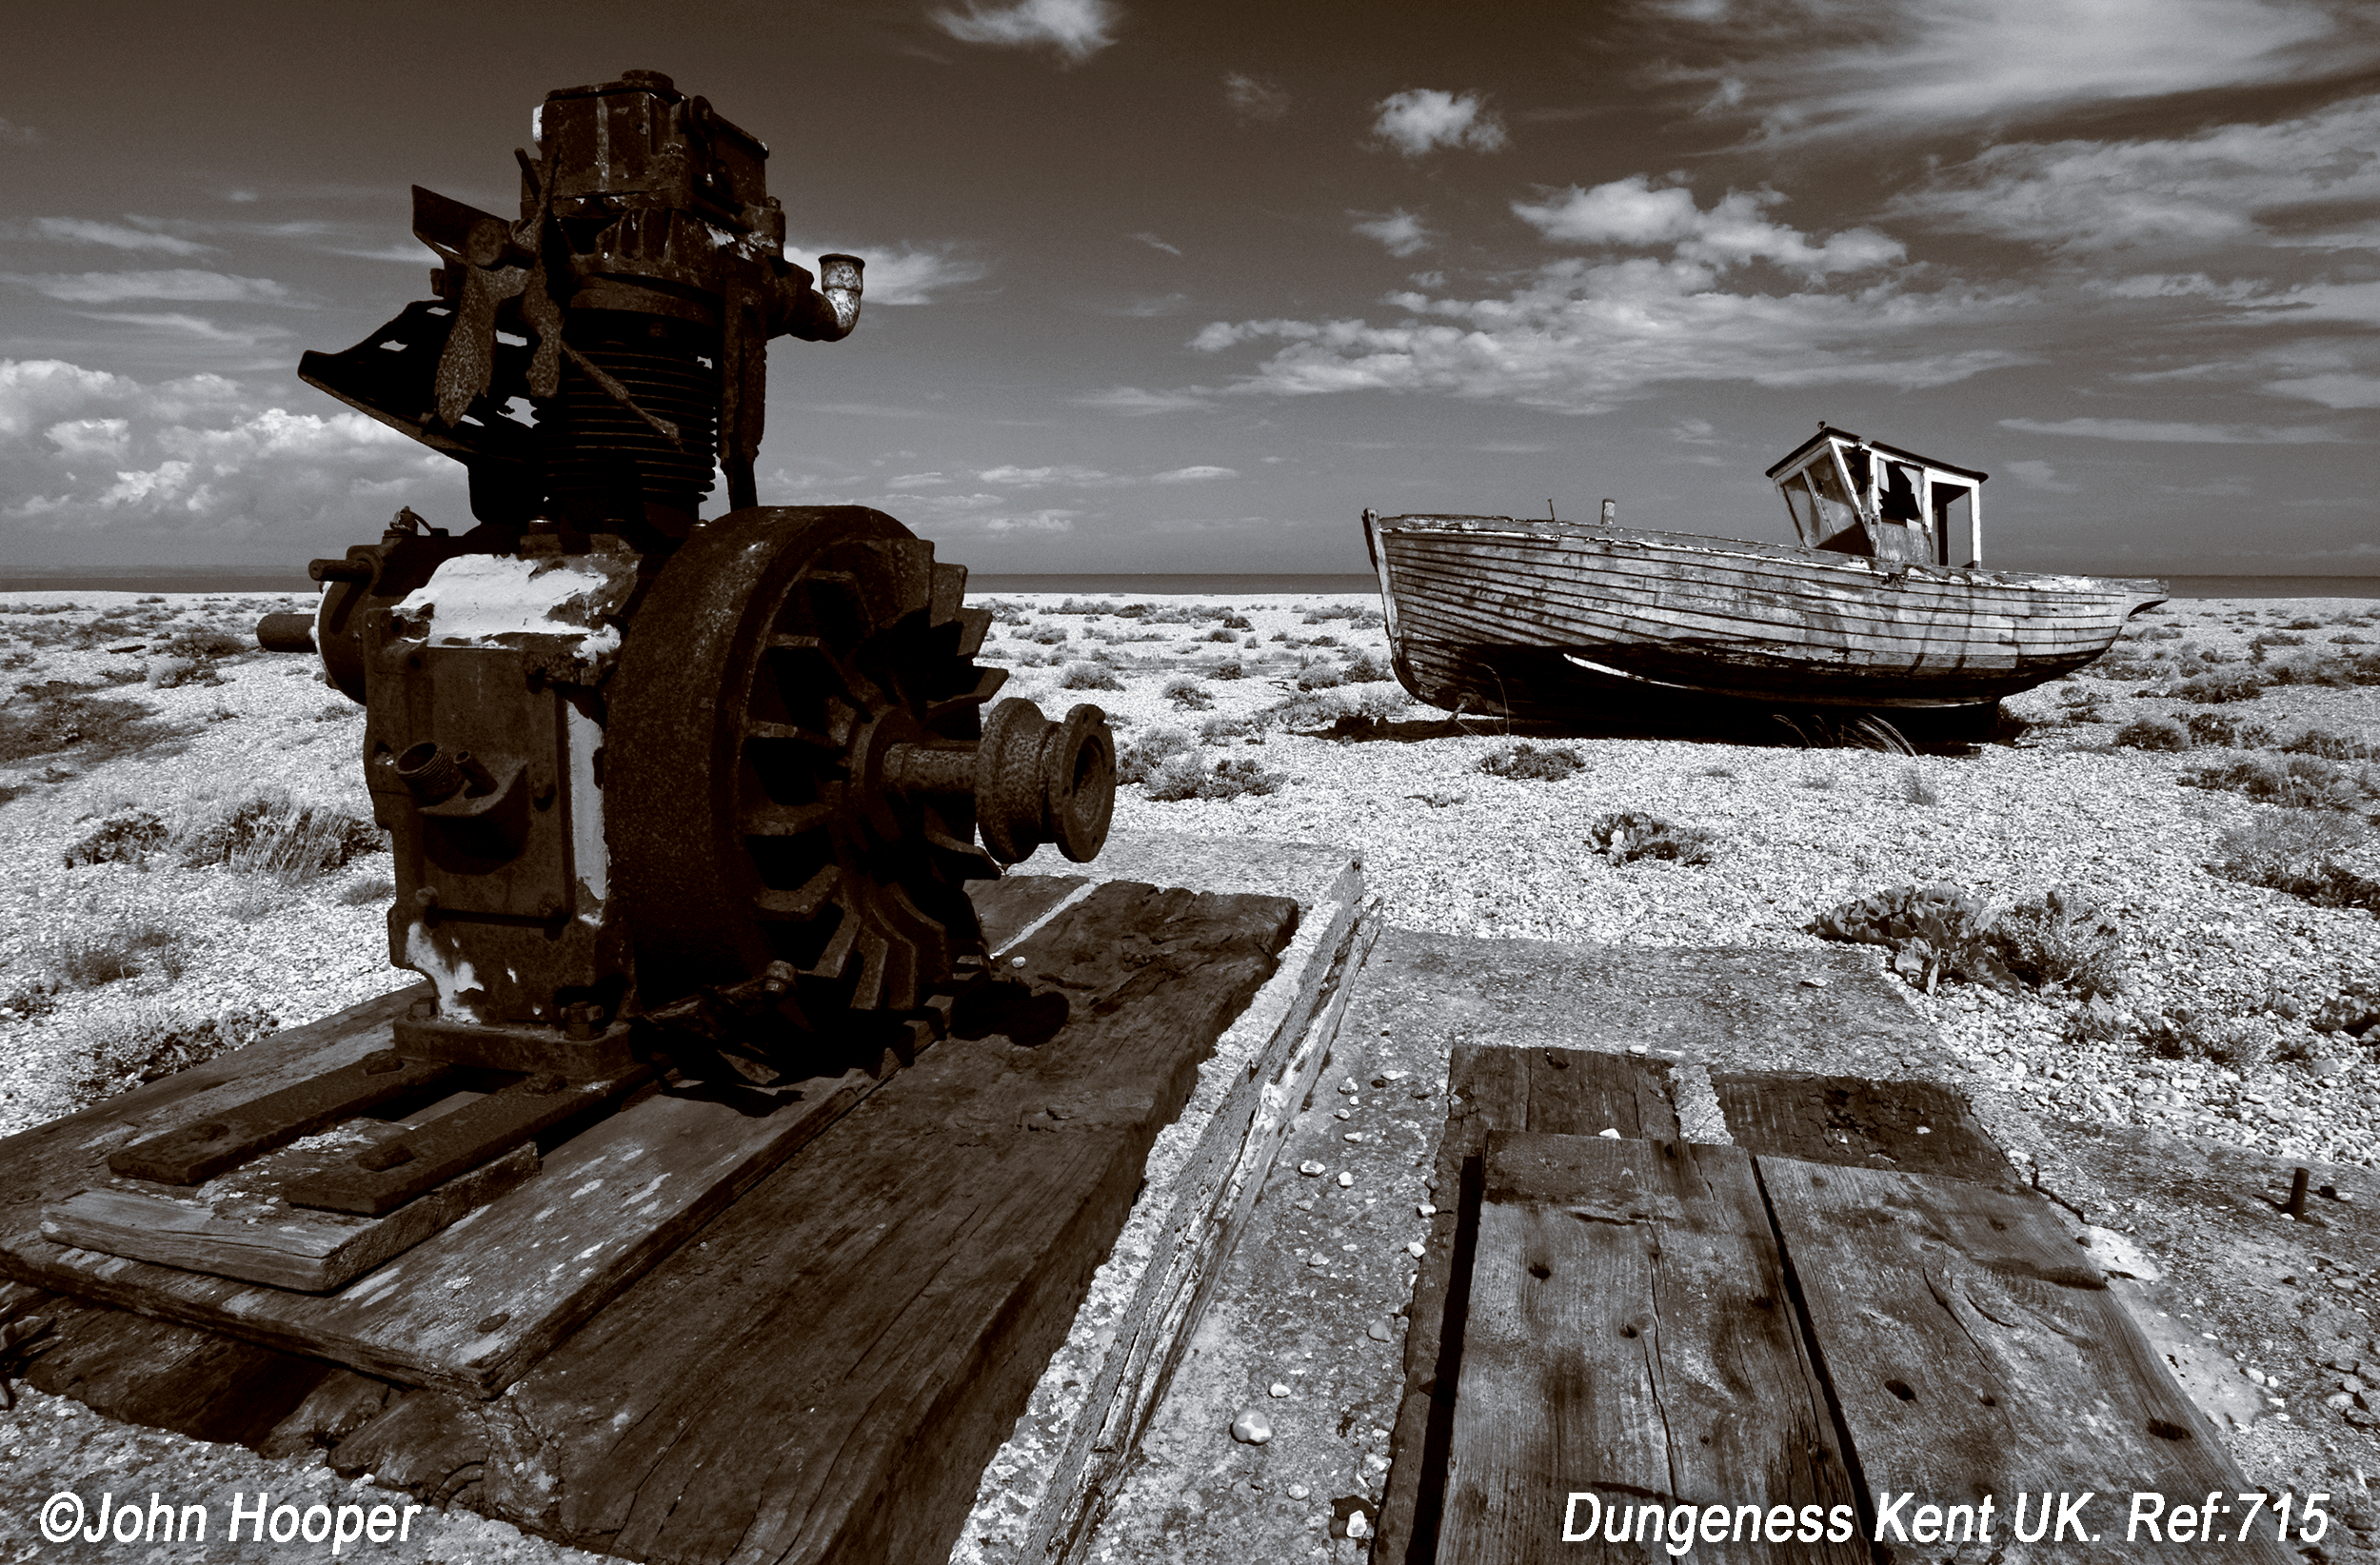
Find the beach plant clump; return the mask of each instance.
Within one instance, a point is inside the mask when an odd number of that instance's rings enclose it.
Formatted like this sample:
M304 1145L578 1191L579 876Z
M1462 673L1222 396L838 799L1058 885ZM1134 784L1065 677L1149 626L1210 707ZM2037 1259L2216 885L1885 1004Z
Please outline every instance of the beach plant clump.
M2314 756L2332 761L2380 761L2380 746L2318 728L2311 728L2278 746L2284 753Z
M1601 815L1587 827L1586 842L1592 850L1616 864L1650 859L1697 865L1712 862L1717 836L1706 827L1677 825L1658 817L1634 810Z
M1120 784L1146 783L1165 761L1189 749L1193 739L1184 729L1160 724L1149 729L1122 746L1118 755L1116 779Z
M237 1007L202 1020L136 1017L87 1032L80 1042L84 1075L77 1084L78 1094L88 1100L129 1090L201 1064L273 1032L281 1024L278 1017L260 1007Z
M1883 946L1892 969L1929 993L1945 978L2009 991L2024 988L2065 994L2096 1005L2099 1020L2112 1017L2105 1001L2125 990L2126 947L2121 928L2111 915L2079 896L2054 889L2033 901L1996 911L1973 893L1944 884L1892 887L1826 910L1806 927L1822 939Z
M73 868L114 862L139 863L164 845L170 832L165 822L153 812L132 805L108 815L98 826L66 850L63 859L65 867Z
M1574 747L1554 746L1541 749L1526 742L1498 748L1481 759L1478 765L1478 771L1517 781L1563 781L1583 768L1586 763Z
M1053 624L1036 624L1026 632L1026 640L1044 645L1055 645L1068 641L1072 637L1069 627Z
M2284 811L2266 815L2248 824L2227 830L2221 837L2214 873L2238 882L2279 890L2319 906L2359 907L2380 918L2380 881L2350 868L2339 859L2370 839L2370 827L2351 815Z
M2309 810L2332 809L2363 813L2370 810L2372 801L2380 800L2380 770L2369 764L2351 766L2311 755L2291 755L2286 762L2266 754L2251 754L2222 764L2180 773L2175 781L2185 786L2237 792L2258 802Z
M53 949L50 963L53 986L86 990L154 971L169 981L179 980L186 966L187 933L170 920L153 913L123 912L110 917L69 924Z
M18 762L78 751L94 762L154 747L180 737L176 726L157 720L156 709L126 700L93 697L97 685L67 681L49 681L23 690L0 706L0 763Z
M1906 885L1878 891L1819 913L1806 928L1823 940L1879 945L1887 950L1889 967L1930 994L1944 977L2008 990L2016 984L1990 938L1994 919L1983 900L1946 883L1930 886Z
M1178 675L1164 682L1160 694L1178 709L1202 711L1212 709L1213 702L1197 678L1187 675Z
M1212 670L1212 678L1223 681L1236 681L1244 678L1243 665L1238 659L1224 661Z
M1393 671L1388 664L1377 659L1370 652L1359 652L1348 664L1343 672L1344 682L1350 683L1384 682L1394 678Z
M288 884L300 884L344 867L355 858L388 850L387 838L378 825L332 806L301 802L280 789L268 789L190 820L173 833L170 846L182 866L191 868L223 865L235 873L264 875Z
M2172 1060L2202 1060L2241 1070L2254 1069L2271 1057L2275 1040L2274 1030L2252 1017L2224 1017L2209 1007L2180 1003L2154 1010L2140 1019L2139 1037L2152 1055Z
M1260 731L1250 719L1218 714L1206 719L1200 724L1198 737L1200 743L1211 744L1234 742L1259 743L1263 743Z
M2215 669L2186 679L2167 692L2171 697L2197 703L2216 704L2259 699L2269 681L2246 669Z
M1146 784L1146 798L1160 802L1198 800L1226 801L1248 794L1268 795L1279 792L1287 779L1261 766L1254 758L1221 758L1211 763L1197 753L1177 754L1160 763Z
M1993 920L1990 937L2004 966L2029 987L2068 993L2090 1001L2121 995L2127 986L2123 969L2127 952L2122 930L2112 916L2081 897L2052 888L2040 898L2003 910Z
M1122 690L1122 683L1110 668L1098 662L1080 661L1068 664L1060 677L1059 683L1062 688L1078 690Z
M2191 745L2250 749L2271 746L2276 736L2271 725L2257 719L2216 710L2189 713L2184 719Z

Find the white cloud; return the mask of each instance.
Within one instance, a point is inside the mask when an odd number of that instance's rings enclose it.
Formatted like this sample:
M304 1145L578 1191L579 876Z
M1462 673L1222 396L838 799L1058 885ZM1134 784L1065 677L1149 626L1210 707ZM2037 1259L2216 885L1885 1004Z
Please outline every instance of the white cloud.
M1724 59L1679 74L1712 89L1703 113L1739 112L1756 117L1759 136L1770 141L1940 129L2084 104L2288 81L2370 64L2373 51L2370 32L2342 28L2334 16L2352 10L2301 0L1899 0L1889 6L1850 7L1812 0L1752 6L1671 7L1670 14L1689 34L1700 28Z
M1014 4L985 8L970 3L964 11L935 10L930 18L949 35L963 42L999 47L1054 49L1067 65L1081 63L1115 42L1114 32L1121 18L1121 9L1105 0L1017 0Z
M1202 465L1196 465L1153 475L1151 482L1170 485L1236 478L1240 476L1237 470L1224 466Z
M2264 383L2262 389L2270 393L2315 402L2335 409L2380 408L2380 376L2334 373Z
M859 253L864 263L863 273L863 307L892 306L918 306L935 303L934 294L979 281L990 272L987 265L956 255L951 246L923 247L904 243L886 250L841 249L834 246L806 247L788 239L783 253L816 276L819 271L817 256L822 253Z
M981 524L981 530L990 533L1018 532L1067 532L1073 530L1075 522L1082 513L1077 510L1051 508L1016 516L1006 516L987 519Z
M1387 216L1357 222L1353 230L1379 242L1393 256L1405 257L1426 248L1431 242L1429 232L1418 216L1399 208Z
M1166 242L1153 233L1140 232L1126 236L1151 248L1180 257L1182 252L1178 247Z
M1433 393L1587 413L1603 411L1665 383L1746 382L1774 387L1861 384L1912 389L1960 381L1991 369L2034 361L2025 350L2002 345L2009 323L2024 319L2038 302L2029 293L1954 289L1921 295L1881 285L1847 295L1810 290L1779 295L1724 290L1712 268L1696 263L1636 258L1600 266L1571 260L1550 264L1506 297L1466 300L1401 293L1389 301L1409 312L1400 322L1265 320L1211 323L1190 344L1210 354L1259 340L1282 344L1263 365L1230 386L1231 392L1302 395L1365 390Z
M145 327L198 338L210 343L251 347L266 342L291 336L289 329L275 326L224 327L210 320L183 312L119 312L77 311L83 318Z
M67 420L51 426L43 432L69 460L125 461L129 451L129 421L123 417Z
M1036 486L1056 484L1088 485L1108 482L1110 476L1100 470L1074 465L1058 465L1035 467L999 466L977 474L979 481L989 484L1021 486Z
M1210 406L1214 393L1207 388L1195 386L1162 390L1123 386L1105 388L1072 399L1079 405L1105 411L1135 416L1183 410Z
M1373 134L1407 157L1418 157L1439 149L1459 149L1484 152L1501 149L1509 144L1503 127L1477 92L1458 94L1422 88L1395 93L1378 103Z
M169 254L191 256L209 252L211 248L187 239L136 227L81 218L44 217L0 226L0 236L12 239L28 238L56 242L92 244L127 250L153 250Z
M2054 466L2038 459L2012 462L2004 465L2003 470L2025 487L2047 492L2068 494L2078 492L2080 486L2056 479Z
M4 117L0 117L0 144L31 145L41 142L44 138L43 134L37 128L20 124Z
M1999 145L1894 200L1887 211L1932 221L1948 229L2028 242L2072 256L2137 252L2186 256L2244 245L2306 248L2359 247L2380 238L2362 228L2339 227L2338 209L2380 201L2380 94L2343 101L2290 121L2218 126L2185 137L2107 142L2076 140ZM2201 273L2193 278L2136 279L2135 284L2217 288Z
M1276 84L1240 72L1229 72L1222 78L1225 101L1232 113L1244 123L1272 121L1284 117L1291 106L1291 96Z
M294 550L327 542L332 530L353 532L375 526L407 499L443 523L471 524L464 512L462 469L375 421L351 411L300 412L259 404L239 384L213 374L154 384L50 360L0 362L0 494L10 497L0 516L16 530L178 542L202 548L248 540L285 539Z
M132 300L215 303L248 302L288 303L289 289L277 281L187 268L169 270L60 274L0 273L0 278L31 287L48 297L69 303L108 304Z
M1677 256L1721 267L1762 258L1793 269L1822 273L1865 269L1901 259L1905 247L1883 234L1865 228L1845 230L1815 246L1800 231L1767 222L1761 211L1784 199L1774 191L1731 191L1707 211L1698 208L1691 190L1679 185L1655 188L1641 173L1588 189L1576 186L1542 203L1513 202L1513 212L1554 241L1642 248L1674 245Z
M2083 417L2053 422L2023 419L1999 419L2000 426L2022 432L2132 442L2244 445L2333 444L2346 438L2332 430L2311 426L2268 426Z

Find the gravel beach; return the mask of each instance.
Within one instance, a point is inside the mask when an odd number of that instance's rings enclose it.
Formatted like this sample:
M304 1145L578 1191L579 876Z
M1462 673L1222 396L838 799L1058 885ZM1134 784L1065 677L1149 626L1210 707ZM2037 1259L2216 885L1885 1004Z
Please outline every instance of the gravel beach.
M2358 661L2380 635L2380 602L2338 599L2182 601L2139 617L2101 664L2012 701L2013 741L1957 754L1708 743L1504 733L1410 703L1389 677L1376 597L1279 593L1200 600L1012 594L977 598L999 621L981 657L1053 716L1084 700L1110 713L1133 782L1119 789L1115 829L1339 843L1359 853L1387 927L1423 933L1642 945L1832 950L1810 927L1828 909L1895 887L1947 885L1998 911L2058 895L2104 914L2096 968L2112 992L2087 1001L2080 983L1977 982L1908 961L1907 992L1973 1086L2014 1096L2040 1121L2137 1127L2270 1155L2380 1167L2373 1047L2380 1044L2380 859L2365 822L2380 802L2380 683L2270 683L2271 668ZM194 1057L323 1016L413 981L385 961L389 861L365 832L312 869L273 876L221 846L237 820L369 821L358 763L362 711L324 684L315 660L251 651L254 619L301 598L0 594L0 679L9 680L0 787L0 1136L27 1129ZM104 1456L59 1400L30 1392L0 1429L69 1483ZM2254 835L2297 847L2295 885L2348 889L2328 901L2222 872ZM1609 817L1655 817L1701 850L1672 860L1610 853ZM591 1559L476 1519L483 1557ZM260 1483L326 1482L314 1458L222 1454ZM160 1436L124 1430L122 1464L161 1460Z
M2215 706L2154 693L2195 672L2253 670L2265 659L2359 652L2380 604L2360 600L2182 601L2140 617L2102 664L2009 703L2036 725L2014 743L1953 756L1625 739L1523 739L1448 724L1382 678L1318 689L1281 715L1298 681L1385 671L1378 599L1360 595L1260 594L1218 601L980 597L1000 618L982 656L1053 715L1086 699L1109 711L1126 758L1175 743L1175 782L1221 764L1276 791L1158 801L1143 783L1120 789L1115 827L1324 842L1358 849L1390 926L1452 934L1676 945L1816 946L1812 919L1843 901L1897 885L1946 883L2002 907L2061 890L2105 910L2123 932L2117 1017L2087 1040L2074 995L1946 981L1912 996L1956 1051L2064 1116L2162 1127L2278 1153L2369 1163L2376 1155L2370 1049L2352 1033L2316 1025L2360 1019L2354 990L2380 985L2380 918L2219 876L2226 832L2318 816L2351 834L2357 811L2294 809L2185 780L2317 729L2348 743L2380 744L2380 686L2286 684ZM111 757L70 742L0 763L0 1134L24 1129L84 1102L148 1034L312 1020L411 981L385 963L385 854L288 884L223 865L183 867L164 856L67 866L68 850L128 808L188 824L267 791L369 820L356 756L361 710L324 685L313 659L230 651L170 688L145 683L177 630L248 640L256 615L298 599L0 594L0 650L15 708L75 686L153 707L166 737ZM1710 862L1612 861L1586 840L1591 822L1633 811L1710 833ZM2267 748L2138 749L2112 742L2134 720L2210 715L2265 724ZM1518 743L1569 750L1582 763L1556 782L1481 770ZM1359 706L1385 717L1384 738L1328 738L1331 714ZM2195 1032L2157 1052L2141 1024L2178 1012ZM91 946L152 940L94 983ZM2351 873L2380 873L2369 837L2331 855Z

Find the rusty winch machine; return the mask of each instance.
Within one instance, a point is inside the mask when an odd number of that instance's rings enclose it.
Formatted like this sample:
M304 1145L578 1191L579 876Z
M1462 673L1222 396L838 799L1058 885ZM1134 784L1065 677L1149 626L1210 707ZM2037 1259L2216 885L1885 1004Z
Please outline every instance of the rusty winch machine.
M991 616L962 604L966 572L888 516L869 508L758 506L753 480L770 339L839 340L858 323L862 261L825 254L817 276L783 257L783 208L764 188L764 145L655 71L618 80L551 92L535 114L517 222L414 188L414 232L439 257L432 290L352 349L303 357L307 382L465 465L475 525L457 534L403 510L380 541L311 565L324 588L316 614L268 616L258 635L268 649L319 652L329 682L367 709L364 769L396 861L389 959L434 984L380 1053L214 1121L129 1146L110 1160L119 1174L188 1184L270 1147L465 1070L492 1084L486 1097L292 1192L292 1202L373 1216L649 1080L657 1071L762 1086L858 1066L883 1072L945 1031L962 996L989 981L986 943L966 888L1049 842L1078 862L1099 851L1114 806L1114 741L1097 706L1050 722L1027 700L992 701L1007 674L974 662ZM725 477L726 514L698 519L716 472Z

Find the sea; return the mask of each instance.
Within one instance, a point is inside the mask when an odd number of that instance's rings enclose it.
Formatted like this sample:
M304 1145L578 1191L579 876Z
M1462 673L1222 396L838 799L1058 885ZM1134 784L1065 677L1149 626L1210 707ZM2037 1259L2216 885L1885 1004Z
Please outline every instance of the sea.
M1377 593L1378 580L1367 573L1264 574L969 574L970 594L1034 593L1225 598L1243 595ZM314 592L317 588L300 572L244 574L188 571L141 574L84 574L0 575L0 591L172 593L213 594ZM2380 600L2380 576L2164 576L2175 599L2340 598Z

